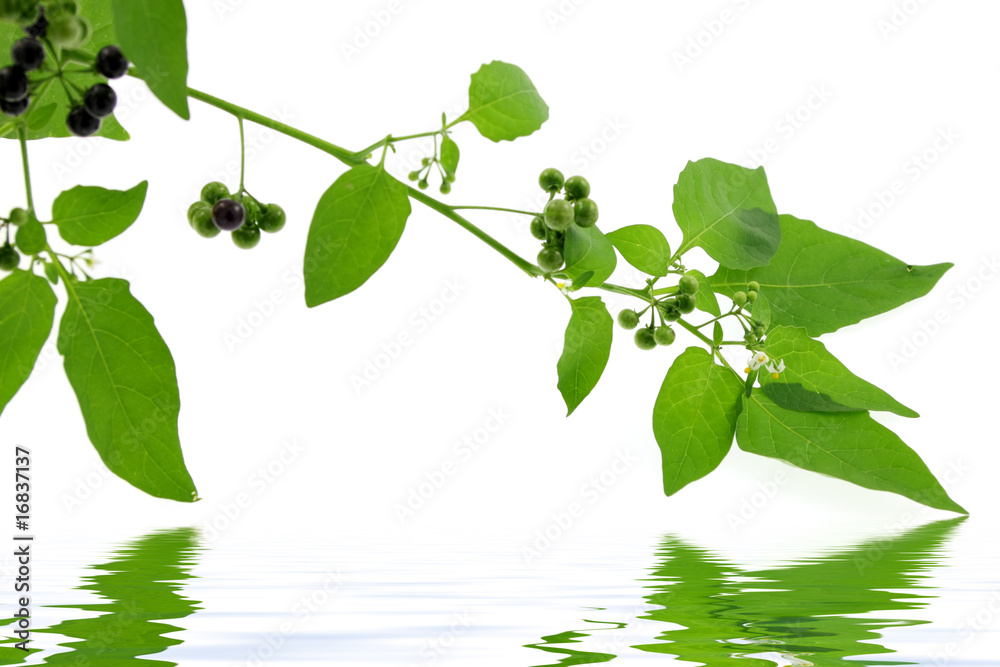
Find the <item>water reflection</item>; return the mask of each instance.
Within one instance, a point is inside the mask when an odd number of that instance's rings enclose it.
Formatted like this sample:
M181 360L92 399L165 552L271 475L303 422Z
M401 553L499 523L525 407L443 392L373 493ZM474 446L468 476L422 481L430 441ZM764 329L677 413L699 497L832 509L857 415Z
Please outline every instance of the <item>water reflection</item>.
M924 608L935 595L924 586L925 572L944 559L943 544L964 517L922 526L894 538L870 541L840 552L792 562L785 566L761 570L745 570L672 536L666 537L657 553L658 563L647 586L652 592L643 599L657 608L643 612L622 626L656 622L654 631L617 632L622 639L608 641L607 629L589 628L547 636L529 647L564 656L557 665L596 664L636 650L667 655L697 664L717 666L770 667L777 665L843 665L850 657L892 654L894 650L879 643L882 629L925 623L891 617L890 612ZM918 663L880 660L864 662L870 665L906 665ZM638 637L653 635L653 642L637 643ZM589 651L588 637L602 652Z
M53 633L78 640L60 643L68 650L47 656L44 662L50 664L94 665L109 666L142 664L152 667L174 666L178 663L155 660L135 660L140 656L155 654L183 641L166 635L183 629L161 621L185 618L198 610L197 602L186 598L180 592L183 582L194 576L189 573L197 552L197 532L189 527L152 533L116 549L112 561L91 566L102 573L86 576L79 590L91 591L104 601L91 604L53 605L53 608L75 609L96 614L87 618L66 620L36 632ZM14 664L25 661L24 651L0 646L0 664Z

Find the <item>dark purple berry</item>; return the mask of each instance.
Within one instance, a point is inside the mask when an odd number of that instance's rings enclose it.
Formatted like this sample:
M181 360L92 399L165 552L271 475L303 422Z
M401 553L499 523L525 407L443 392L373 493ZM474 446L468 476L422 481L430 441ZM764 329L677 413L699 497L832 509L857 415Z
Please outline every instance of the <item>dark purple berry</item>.
M109 85L102 83L96 83L85 94L84 101L84 105L87 111L96 118L103 118L109 115L114 111L117 101L117 97L114 91Z
M24 28L24 32L30 37L37 38L45 36L48 25L48 21L45 15L44 8L40 6L37 20L32 24Z
M243 224L245 219L245 210L242 204L234 200L227 198L219 200L212 208L212 221L218 228L224 231L233 231L240 228Z
M70 111L67 118L67 127L72 134L81 137L91 136L99 130L101 125L100 119L93 116L82 106L77 106Z
M0 109L6 116L20 116L27 109L30 100L28 96L16 102L10 102L0 99Z
M96 60L96 68L102 75L109 79L114 79L123 76L128 70L129 63L122 53L119 47L115 45L109 45L101 49L97 55Z
M16 102L26 97L28 90L28 81L24 71L20 66L14 65L0 69L0 98L10 102Z
M36 39L28 37L19 40L14 44L11 50L11 56L14 64L19 65L24 71L31 71L36 69L43 63L45 56L45 51L43 45Z

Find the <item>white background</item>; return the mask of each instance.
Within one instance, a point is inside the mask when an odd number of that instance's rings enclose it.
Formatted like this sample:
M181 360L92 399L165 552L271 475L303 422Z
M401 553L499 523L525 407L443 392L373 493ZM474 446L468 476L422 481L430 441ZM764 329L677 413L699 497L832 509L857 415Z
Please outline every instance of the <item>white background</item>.
M946 516L892 495L859 489L734 450L716 472L670 499L664 498L650 416L655 394L675 354L693 341L682 333L671 350L638 351L627 334L618 335L602 383L568 421L555 384L555 365L569 308L557 290L521 272L459 227L418 204L391 261L359 291L309 311L297 276L313 206L344 166L310 147L249 125L248 188L261 199L283 205L289 226L248 253L222 236L207 242L187 227L184 209L238 157L236 120L194 101L189 123L175 118L134 81L115 82L132 142L46 141L30 145L36 198L42 217L58 192L80 183L125 189L148 178L147 206L135 227L98 250L98 275L125 276L152 314L175 356L183 404L180 426L186 460L203 500L191 506L149 498L116 478L103 479L52 341L32 377L0 419L3 443L28 445L34 451L36 528L40 535L130 537L152 528L211 523L242 492L251 500L223 534L274 541L360 532L400 538L442 533L505 534L515 552L575 501L586 509L563 538L674 530L730 550L763 538L785 546L848 528L879 535L902 523ZM995 523L996 405L992 336L996 333L996 27L1000 6L987 2L907 4L910 12L886 35L893 2L802 3L785 0L704 3L510 2L495 4L437 0L387 2L216 1L189 3L190 84L356 150L384 136L435 129L442 111L461 113L471 72L495 58L524 67L551 108L550 120L532 137L494 145L465 123L453 132L463 157L450 202L531 208L540 169L551 166L589 178L605 230L641 222L660 226L674 245L681 240L671 215L672 186L687 160L709 156L743 164L763 158L778 209L871 243L913 264L956 263L929 297L822 339L848 366L924 415L918 421L880 414L940 475L950 472L949 492L981 523ZM487 211L471 219L529 258L538 246L515 217ZM459 470L404 523L393 507L448 460ZM359 394L350 379L402 332L414 341ZM1 206L24 205L15 143L3 145ZM501 410L507 421L469 461L455 453L454 444L483 426L491 410ZM621 452L635 460L593 504L581 487L611 466ZM305 450L262 489L252 477L293 439ZM905 191L861 229L857 217L898 179ZM343 54L374 14L392 19L350 59ZM461 292L426 328L415 323L451 283ZM424 153L405 143L388 162L400 176ZM259 325L235 348L225 341L247 319ZM892 363L908 342L919 348L902 363ZM920 327L937 316L944 319L928 337ZM914 158L926 154L934 162L914 171ZM769 483L772 497L753 495Z

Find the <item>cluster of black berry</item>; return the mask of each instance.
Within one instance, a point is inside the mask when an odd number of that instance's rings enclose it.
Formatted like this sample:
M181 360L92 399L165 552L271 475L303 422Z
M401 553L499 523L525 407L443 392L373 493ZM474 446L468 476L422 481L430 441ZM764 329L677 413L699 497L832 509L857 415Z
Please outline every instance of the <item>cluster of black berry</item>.
M231 194L222 182L210 182L201 190L201 199L190 206L188 210L188 219L191 226L200 235L207 238L215 237L222 231L231 232L234 245L244 249L251 249L259 243L262 231L269 233L276 233L284 227L286 222L286 215L283 209L275 204L264 205L244 191Z
M24 224L28 219L27 211L21 208L15 208L10 212L9 216L4 222L7 239L4 244L0 247L0 270L7 271L11 271L18 267L20 260L20 255L9 241L10 234L9 229L9 225L19 226Z
M0 68L0 111L9 116L19 116L25 112L30 102L28 73L41 67L45 59L45 50L32 29L39 23L37 22L25 30L30 35L15 42L11 49L12 65ZM43 12L39 18L39 22L43 22L41 29L43 35L45 28L45 18Z
M542 216L537 216L532 220L530 228L532 235L543 242L537 258L538 265L543 271L550 272L558 270L564 266L564 255L563 251L566 231L574 224L583 227L590 227L596 224L598 217L598 206L589 196L591 189L588 181L583 176L573 176L566 179L558 169L550 168L544 170L539 177L539 184L550 196L550 200L546 205ZM557 196L560 192L564 192L564 199Z
M117 103L117 97L113 89L106 83L95 83L85 92L82 103L73 107L67 117L67 127L72 134L82 137L91 136L99 130L103 119L113 112ZM95 70L107 79L114 79L122 77L128 71L129 63L117 45L107 45L99 51L95 60Z

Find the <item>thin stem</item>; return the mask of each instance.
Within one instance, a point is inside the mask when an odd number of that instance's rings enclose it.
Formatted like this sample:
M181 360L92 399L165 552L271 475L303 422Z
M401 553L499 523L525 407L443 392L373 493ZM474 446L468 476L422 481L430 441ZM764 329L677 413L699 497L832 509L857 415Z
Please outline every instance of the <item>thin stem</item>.
M34 208L28 158L26 132L25 128L22 124L18 129L19 140L21 149L24 178L28 210L30 216L34 218Z
M543 215L540 213L502 207L482 206L460 205L462 206L449 206L453 210L488 210L533 216L538 216Z
M595 288L600 289L610 292L628 296L632 296L651 303L652 299L647 292L645 292L639 289L624 287L608 283L603 283Z
M240 175L239 192L242 193L244 189L245 163L245 141L243 117L238 115L237 117L239 125L240 135L241 158L240 161Z
M440 134L442 130L433 131L401 136L396 136L390 135L355 153L355 155L365 158L375 150L380 147L387 146L390 144L408 140L433 136Z
M717 358L728 368L735 373L735 371L721 353L713 341L706 337L696 328L682 319L680 319L676 322L698 338L709 347L713 355Z

